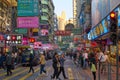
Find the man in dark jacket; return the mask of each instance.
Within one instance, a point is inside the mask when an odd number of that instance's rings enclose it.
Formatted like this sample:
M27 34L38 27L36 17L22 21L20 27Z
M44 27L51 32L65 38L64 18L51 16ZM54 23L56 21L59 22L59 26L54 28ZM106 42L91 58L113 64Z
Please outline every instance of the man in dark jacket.
M30 54L29 59L30 68L28 73L32 72L31 71L31 69L34 74L33 64L34 56L31 52Z
M6 61L7 71L7 76L12 74L11 68L12 66L12 56L10 52L9 51L6 57Z

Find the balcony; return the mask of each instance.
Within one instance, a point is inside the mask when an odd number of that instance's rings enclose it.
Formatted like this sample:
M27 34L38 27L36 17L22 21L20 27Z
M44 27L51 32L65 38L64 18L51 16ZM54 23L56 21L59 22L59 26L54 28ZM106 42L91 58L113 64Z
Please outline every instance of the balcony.
M48 21L48 17L46 16L41 16L41 20Z
M47 9L42 8L42 12L48 13L50 11Z
M43 4L48 5L48 1L42 0L41 0L41 4Z

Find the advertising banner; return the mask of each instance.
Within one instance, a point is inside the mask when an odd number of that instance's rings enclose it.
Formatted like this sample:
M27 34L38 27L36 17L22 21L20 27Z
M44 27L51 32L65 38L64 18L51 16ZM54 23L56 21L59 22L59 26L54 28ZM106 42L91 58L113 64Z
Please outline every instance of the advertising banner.
M119 5L118 12L118 27L120 27L120 7Z
M41 29L40 31L40 35L43 36L48 36L48 30L46 29Z
M39 25L39 18L37 17L18 17L17 20L17 27L20 28L37 28Z
M22 40L22 44L24 45L28 45L29 43L29 39L27 37L23 37Z
M15 28L14 32L20 34L27 34L27 31L29 31L25 28Z
M17 8L18 12L18 16L37 16L38 14L38 0L18 0L18 4Z
M39 36L38 40L44 42L48 42L49 40L49 36Z
M66 31L58 30L59 31L55 31L55 35L58 36L70 36L71 34L71 32L70 31Z
M42 43L40 42L34 42L34 46L32 47L37 48L41 48L42 47Z

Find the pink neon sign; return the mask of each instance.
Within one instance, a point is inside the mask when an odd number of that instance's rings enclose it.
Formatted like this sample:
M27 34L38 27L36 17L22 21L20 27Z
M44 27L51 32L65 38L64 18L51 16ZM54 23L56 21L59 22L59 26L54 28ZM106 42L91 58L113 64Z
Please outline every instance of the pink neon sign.
M37 17L18 17L17 20L17 27L22 28L35 28L39 27L39 18Z
M27 41L29 41L28 38L24 37L23 36L22 43L24 45L28 45L29 42Z

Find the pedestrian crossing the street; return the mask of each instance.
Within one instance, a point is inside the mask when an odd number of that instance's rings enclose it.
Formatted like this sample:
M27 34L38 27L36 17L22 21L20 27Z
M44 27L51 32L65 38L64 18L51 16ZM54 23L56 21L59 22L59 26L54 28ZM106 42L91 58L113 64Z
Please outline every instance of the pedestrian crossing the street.
M34 73L30 72L32 73L28 73L29 71L29 67L25 67L21 66L18 67L13 70L12 71L13 74L9 76L4 76L6 75L6 71L4 70L0 70L0 80L51 80L51 74L52 76L54 71L52 65L50 62L51 66L50 64L49 66L47 62L45 69L46 67L47 74L49 75L44 74L40 75L40 65L36 66L34 66ZM92 76L91 75L90 70L83 70L83 69L79 67L79 68L75 66L71 60L67 60L64 67L65 67L65 73L68 78L67 80L92 80ZM64 80L64 78L62 74L62 72L59 77L60 77L61 80Z
M29 80L27 79L31 77L32 78L34 78L30 80L46 80L50 79L51 74L53 74L53 68L51 67L46 68L46 69L48 73L48 75L45 75L45 74L41 76L42 75L38 75L39 73L39 69L40 71L39 66L38 66L33 69L35 70L34 73L30 72L32 73L28 73L29 69L28 67L19 67L12 71L14 73L12 75L8 76L6 76L6 71L2 71L2 74L0 74L0 80L16 80L14 79L21 80ZM73 69L69 67L69 68L64 69L68 71L66 71L67 76L69 79L70 80L76 80L73 74L76 74L74 73L73 73ZM61 74L60 78L61 76L61 80L63 76ZM26 75L21 75L24 74ZM37 75L34 75L35 74ZM34 76L36 77L33 77Z

